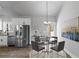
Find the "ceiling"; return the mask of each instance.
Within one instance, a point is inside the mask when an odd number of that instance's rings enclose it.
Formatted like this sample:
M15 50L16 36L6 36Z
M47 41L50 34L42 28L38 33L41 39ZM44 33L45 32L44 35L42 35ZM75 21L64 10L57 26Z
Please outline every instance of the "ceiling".
M46 1L0 1L0 7L1 5L0 10L1 8L5 10L11 14L13 14L14 16L23 17L27 17L25 16L31 17L42 16L46 16L47 12L45 11L47 11L46 6ZM48 15L51 16L57 16L60 11L61 8L64 2L58 1L48 1Z

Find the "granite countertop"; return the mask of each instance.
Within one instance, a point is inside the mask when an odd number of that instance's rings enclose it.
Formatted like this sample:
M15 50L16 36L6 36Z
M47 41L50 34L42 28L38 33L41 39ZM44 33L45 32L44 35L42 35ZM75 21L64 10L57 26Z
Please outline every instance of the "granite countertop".
M0 34L0 36L8 36L5 34Z

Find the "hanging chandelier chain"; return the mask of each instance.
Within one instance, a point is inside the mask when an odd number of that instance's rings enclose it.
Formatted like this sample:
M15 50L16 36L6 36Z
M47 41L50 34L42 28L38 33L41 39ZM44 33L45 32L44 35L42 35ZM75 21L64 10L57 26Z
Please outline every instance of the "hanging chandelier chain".
M46 1L46 5L47 13L47 23L48 21L48 1Z
M46 21L43 23L48 24L49 24L49 20L48 22L49 18L48 15L49 17L48 10L48 1L46 1Z

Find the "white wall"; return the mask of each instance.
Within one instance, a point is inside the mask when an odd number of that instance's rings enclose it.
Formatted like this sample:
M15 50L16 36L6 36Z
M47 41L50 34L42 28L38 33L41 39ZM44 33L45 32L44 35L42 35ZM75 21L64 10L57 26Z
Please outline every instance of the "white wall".
M57 25L57 36L60 37L61 37L61 29L64 25L65 21L76 17L79 16L79 9L78 5L79 7L79 2L66 2L63 7L59 15ZM71 23L71 21L68 22Z
M61 36L62 28L68 24L70 24L73 25L71 21L70 21L67 20L69 20L78 16L79 16L79 2L66 2L63 7L59 15L57 23L57 35L59 38L59 42L61 40L65 40L66 41L65 48L67 51L71 56L72 57L79 57L79 52L78 54L79 46L79 44L78 46L79 42L72 41L64 38L61 38ZM67 22L65 21L69 21L68 22ZM66 24L64 23L68 23ZM75 22L74 24L76 24ZM71 25L69 25L69 26L70 26Z
M46 17L32 17L31 20L32 18L31 23L31 29L32 27L31 31L33 36L35 30L39 31L38 32L38 35L46 35L47 33L47 25L44 24L44 21L46 21ZM49 17L49 21L52 21L56 27L56 21L55 17ZM55 29L56 29L56 28L55 27ZM56 30L55 31L56 33Z
M12 29L16 30L15 29L15 26L18 25L23 25L24 24L31 25L31 18L12 18Z

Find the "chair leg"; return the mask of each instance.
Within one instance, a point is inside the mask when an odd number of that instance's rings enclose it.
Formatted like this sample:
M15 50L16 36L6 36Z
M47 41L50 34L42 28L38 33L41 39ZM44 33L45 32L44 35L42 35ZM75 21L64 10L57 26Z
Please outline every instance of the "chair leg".
M67 54L63 49L64 54L65 52L65 56L67 59Z
M38 58L39 52L37 52L34 54L31 55L33 56L37 56ZM33 49L32 53L34 53L34 51Z
M59 56L63 57L65 56L63 56L58 53L58 58Z
M37 55L37 53L34 54L34 50L33 49L31 54L32 54L32 56L34 56ZM32 54L33 53L33 54Z
M57 53L59 55L57 56L66 57L67 56L65 51L63 49L63 53L64 51L66 56L63 56Z
M37 52L37 58L39 58L39 52Z
M34 54L31 56L36 56L38 59L39 57L41 54L42 52L43 54L43 49L40 53L40 51L35 54ZM32 52L33 54L34 49Z
M57 53L57 59L59 56L58 51Z

